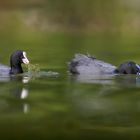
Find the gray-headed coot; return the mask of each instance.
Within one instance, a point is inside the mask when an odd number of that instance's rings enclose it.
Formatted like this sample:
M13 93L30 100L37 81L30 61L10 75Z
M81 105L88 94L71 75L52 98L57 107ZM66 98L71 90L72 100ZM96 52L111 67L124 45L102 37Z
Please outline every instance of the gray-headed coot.
M18 74L23 73L23 70L21 65L22 63L27 64L29 63L29 61L26 56L26 52L19 50L18 50L13 53L12 54L10 57L10 67L2 64L0 64L0 75L5 75L14 74Z
M103 61L99 60L94 57L89 55L77 54L76 54L74 58L70 61L68 67L69 65L69 71L73 74L89 75L93 75L110 74L139 74L140 70L140 66L134 62L130 61L122 63L117 69L117 67Z

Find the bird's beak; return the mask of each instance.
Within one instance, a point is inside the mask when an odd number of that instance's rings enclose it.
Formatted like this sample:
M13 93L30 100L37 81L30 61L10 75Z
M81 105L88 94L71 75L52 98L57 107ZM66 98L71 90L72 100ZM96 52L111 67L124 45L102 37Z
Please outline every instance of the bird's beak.
M23 52L24 59L23 57L22 62L25 64L29 64L29 61L27 57L26 56L26 52Z
M22 60L24 64L29 64L29 60L27 58L23 58Z

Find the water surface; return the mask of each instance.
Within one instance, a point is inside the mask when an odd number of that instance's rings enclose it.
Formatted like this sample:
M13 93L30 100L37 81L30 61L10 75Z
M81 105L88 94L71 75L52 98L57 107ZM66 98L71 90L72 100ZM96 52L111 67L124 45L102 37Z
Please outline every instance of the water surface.
M11 139L20 139L18 138L27 139L32 139L36 138L45 139L81 139L90 138L111 139L118 138L122 139L126 138L128 139L135 138L139 139L140 119L139 121L140 109L139 90L140 84L139 77L133 76L127 76L99 77L88 79L84 81L74 76L67 74L62 74L65 72L62 70L55 70L60 72L59 76L48 76L32 77L28 82L24 83L23 82L22 76L18 76L14 77L9 81L0 81L0 105L1 103L0 112L1 113L0 120L0 128L1 138Z

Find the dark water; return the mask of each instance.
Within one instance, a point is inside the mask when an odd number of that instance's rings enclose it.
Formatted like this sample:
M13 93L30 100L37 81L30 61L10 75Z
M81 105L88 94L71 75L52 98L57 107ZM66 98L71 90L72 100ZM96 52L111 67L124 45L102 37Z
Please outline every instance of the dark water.
M67 62L73 57L75 53L90 53L100 59L111 63L117 66L125 60L132 60L140 64L140 59L139 50L140 42L138 26L139 20L139 10L134 8L130 3L126 8L124 0L121 6L119 2L109 6L105 1L101 7L97 0L93 5L97 4L93 9L91 3L86 5L84 1L81 9L79 8L76 14L74 9L72 9L74 2L62 5L56 1L51 4L50 0L47 10L39 6L35 7L29 6L16 5L9 6L0 10L0 62L8 65L11 52L21 49L26 51L30 61L33 65L37 65L40 69L40 74L30 72L30 75L7 77L0 77L0 139L12 139L16 140L23 139L59 139L64 140L68 139L72 140L98 139L131 140L140 139L140 76L130 75L103 76L97 77L98 76L89 77L73 76L68 73ZM27 71L27 67L23 66L24 70ZM85 24L86 19L90 24ZM59 73L57 76L55 72Z

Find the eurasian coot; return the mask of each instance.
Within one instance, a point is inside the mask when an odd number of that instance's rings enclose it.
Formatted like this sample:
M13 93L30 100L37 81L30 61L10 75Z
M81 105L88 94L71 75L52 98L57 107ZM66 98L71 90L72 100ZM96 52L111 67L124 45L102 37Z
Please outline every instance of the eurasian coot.
M12 54L10 57L10 67L2 64L0 64L0 76L12 74L16 74L23 73L22 66L21 65L22 63L27 64L29 63L29 61L26 56L26 52L19 50L18 50L13 53Z
M117 67L103 61L99 60L94 57L89 55L77 54L76 54L74 58L69 62L69 71L73 74L89 75L93 75L110 74L139 74L140 70L140 66L134 62L130 61L122 63L117 69Z

